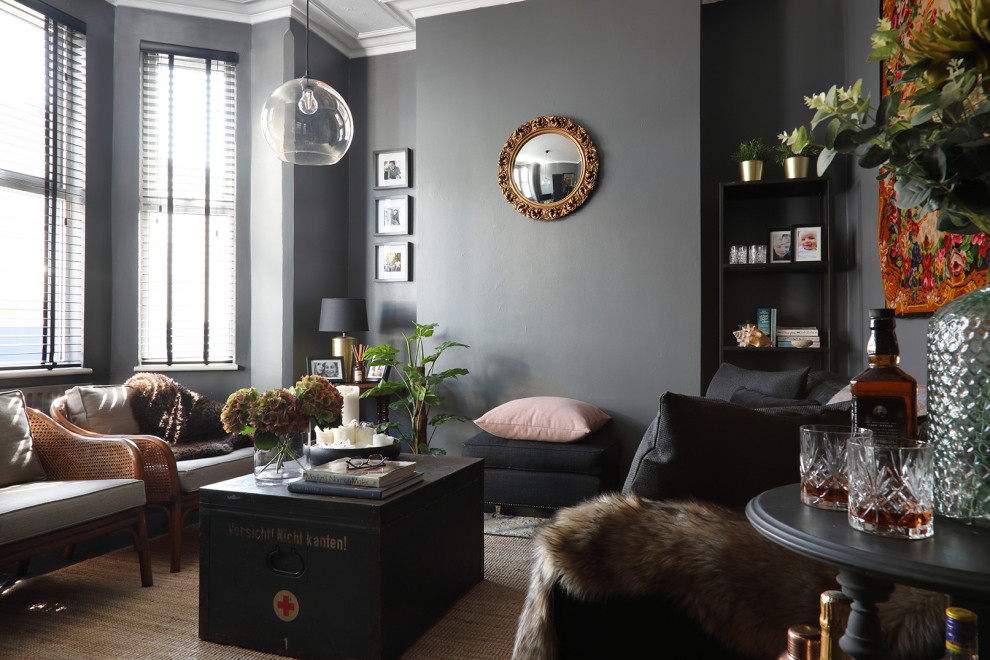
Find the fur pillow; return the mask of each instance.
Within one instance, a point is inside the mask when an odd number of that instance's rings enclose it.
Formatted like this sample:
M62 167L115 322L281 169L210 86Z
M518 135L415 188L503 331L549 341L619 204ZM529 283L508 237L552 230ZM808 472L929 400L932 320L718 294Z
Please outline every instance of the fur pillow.
M786 645L786 628L797 623L818 624L820 592L837 588L836 570L790 551L762 537L741 513L699 502L652 502L638 497L609 494L557 512L536 534L529 587L517 630L513 660L551 660L558 655L551 594L555 585L576 600L606 602L615 597L648 597L662 595L727 648L749 658L775 658ZM879 605L892 658L907 660L940 656L943 638L944 595L898 585L888 601ZM666 637L681 635L683 630L666 628L660 618L650 631L622 629L623 621L606 620L585 635L608 635L617 649L614 657L622 657L623 640L647 634L655 640L658 654Z
M132 388L129 398L134 416L142 433L158 436L171 445L200 442L226 436L220 417L224 405L190 390L167 376L154 373L137 373L125 382L125 386Z

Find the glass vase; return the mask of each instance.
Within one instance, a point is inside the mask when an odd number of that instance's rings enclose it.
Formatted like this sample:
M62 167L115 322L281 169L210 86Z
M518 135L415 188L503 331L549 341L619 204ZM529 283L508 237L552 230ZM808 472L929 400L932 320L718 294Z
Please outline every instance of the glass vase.
M946 304L935 313L929 322L927 339L928 363L927 409L929 422L928 437L935 446L935 510L941 515L966 523L990 527L990 285L967 293Z
M280 484L300 479L303 475L304 468L308 467L304 452L303 434L279 436L278 440L272 448L268 449L255 448L254 459L254 473L256 481L260 484Z

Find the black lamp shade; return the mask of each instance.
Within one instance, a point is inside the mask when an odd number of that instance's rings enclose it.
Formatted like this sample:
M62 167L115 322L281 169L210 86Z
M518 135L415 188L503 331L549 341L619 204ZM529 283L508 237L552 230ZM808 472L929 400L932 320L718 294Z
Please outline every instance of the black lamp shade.
M333 298L324 298L322 301L319 325L319 331L334 332L341 332L364 331L368 330L368 323L365 299Z

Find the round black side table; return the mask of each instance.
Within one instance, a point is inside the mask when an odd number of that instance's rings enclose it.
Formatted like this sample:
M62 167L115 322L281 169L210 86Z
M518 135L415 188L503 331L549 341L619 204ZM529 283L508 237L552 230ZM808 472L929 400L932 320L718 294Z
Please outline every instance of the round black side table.
M755 529L770 540L797 553L838 568L841 590L854 600L845 634L840 641L840 647L855 660L883 659L886 651L876 604L887 599L897 583L949 594L953 603L973 609L979 616L981 640L990 640L990 541L990 531L937 517L934 536L921 540L892 539L860 532L849 526L845 513L812 508L801 503L798 483L765 491L747 504L746 515Z

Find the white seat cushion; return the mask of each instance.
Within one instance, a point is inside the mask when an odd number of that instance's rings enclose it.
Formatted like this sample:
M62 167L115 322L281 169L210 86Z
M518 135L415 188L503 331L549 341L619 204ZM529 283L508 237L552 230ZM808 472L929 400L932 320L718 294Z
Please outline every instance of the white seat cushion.
M96 519L145 504L144 481L132 479L108 479L102 480L45 481L17 484L0 489L0 545L29 538Z
M251 473L253 472L254 454L254 447L245 447L225 455L206 458L185 460L176 462L180 491L184 493L197 491L203 486Z

